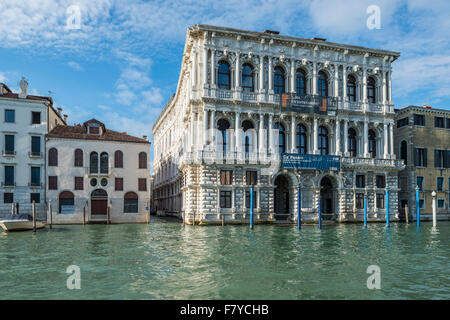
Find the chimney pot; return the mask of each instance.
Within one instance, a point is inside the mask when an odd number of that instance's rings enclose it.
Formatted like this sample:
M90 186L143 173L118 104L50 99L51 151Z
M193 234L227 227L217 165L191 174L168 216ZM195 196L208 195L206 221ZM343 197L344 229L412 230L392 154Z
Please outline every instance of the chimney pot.
M57 108L58 112L58 115L61 116L62 110L62 108Z
M68 115L66 114L64 114L64 120L67 124Z
M147 140L147 135L143 135L143 139Z

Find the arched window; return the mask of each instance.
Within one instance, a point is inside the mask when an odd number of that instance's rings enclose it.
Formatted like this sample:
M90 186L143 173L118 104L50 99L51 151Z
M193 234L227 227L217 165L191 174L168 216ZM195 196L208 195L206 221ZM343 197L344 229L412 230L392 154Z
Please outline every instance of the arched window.
M91 152L90 157L90 173L98 173L98 153L96 152Z
M279 138L278 140L279 148L278 152L281 153L285 153L286 147L286 139L285 130L284 126L280 123L276 123L274 129L278 129L279 131Z
M302 124L298 124L296 128L296 143L297 153L300 154L306 154L307 152L307 141L306 128Z
M400 157L403 161L404 159L405 166L407 163L407 143L404 139L401 143L400 150Z
M83 165L83 151L80 149L76 149L74 153L74 166L77 167L82 167Z
M58 212L62 214L73 214L74 212L74 195L72 192L68 191L64 191L59 194L59 210Z
M104 152L100 154L100 173L105 174L109 173L108 172L109 162L109 158L108 153Z
M368 101L372 103L376 103L376 83L374 79L375 78L370 77L368 78L367 87L367 97Z
M322 97L327 97L328 95L328 77L325 72L321 71L319 72L318 83L318 95Z
M254 84L253 67L249 64L245 64L243 65L242 74L242 85L243 91L252 92L254 91Z
M356 80L354 76L352 75L348 75L347 80L347 95L350 101L356 101Z
M48 159L48 165L51 166L58 166L58 152L56 148L51 148L50 150L49 148Z
M141 152L140 154L139 152L139 169L147 169L147 154L145 152Z
M306 95L306 76L305 72L301 69L298 69L296 73L296 93L299 95Z
M376 147L376 134L374 130L369 130L368 134L369 142L369 153L371 154L372 158L376 158L376 152L377 154Z
M281 94L285 92L285 73L282 67L276 66L274 70L274 93L277 94Z
M124 212L127 213L137 213L138 211L138 195L134 192L127 192L124 196Z
M351 128L348 131L348 152L349 152L351 157L356 157L357 153L356 133L355 129Z
M231 81L230 83L231 78L230 73L230 68L229 64L225 61L220 61L218 67L218 85L219 89L230 90L231 86Z
M322 126L320 127L319 128L319 141L318 139L319 146L319 150L321 155L328 155L329 153L328 129Z
M123 152L120 150L116 150L114 154L114 167L117 168L123 168Z
M242 127L244 134L244 152L246 152L247 153L252 151L253 144L252 141L252 137L250 132L246 132L250 129L254 129L253 123L252 122L248 120L244 120L242 123Z
M220 131L221 135L221 140L218 144L222 144L222 149L223 153L226 153L227 149L227 131L230 127L230 123L225 119L219 119L217 123L218 130Z

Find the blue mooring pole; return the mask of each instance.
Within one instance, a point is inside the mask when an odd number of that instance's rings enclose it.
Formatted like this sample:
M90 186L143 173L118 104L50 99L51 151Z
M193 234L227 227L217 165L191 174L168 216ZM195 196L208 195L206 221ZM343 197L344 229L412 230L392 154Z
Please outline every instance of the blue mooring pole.
M322 224L321 222L322 218L321 209L321 199L319 199L319 209L318 207L319 213L318 211L319 217L318 228L320 229L322 228Z
M253 227L253 184L251 185L250 194L250 228L252 231Z
M299 183L298 186L298 191L297 204L298 208L297 223L297 227L299 231L301 228L301 187Z
M419 188L417 185L415 189L416 191L416 219L417 227L420 227L420 205L419 192Z
M367 228L367 195L365 192L364 197L364 228Z
M390 221L389 212L389 190L390 189L386 188L385 196L386 200L385 199L386 205L386 227L389 228L389 219Z

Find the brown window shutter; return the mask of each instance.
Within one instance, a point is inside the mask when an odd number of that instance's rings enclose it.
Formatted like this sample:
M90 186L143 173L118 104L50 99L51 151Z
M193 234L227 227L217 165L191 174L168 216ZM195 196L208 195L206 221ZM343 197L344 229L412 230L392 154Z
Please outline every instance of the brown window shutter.
M147 154L145 152L141 152L140 154L139 152L139 168L142 169L146 169L147 167Z
M123 191L123 178L115 178L115 191Z
M83 190L84 188L84 184L83 177L75 177L75 190Z
M80 149L76 149L75 152L75 161L74 166L77 167L82 167L83 165L83 151Z
M114 156L114 164L115 168L123 168L123 152L119 150L116 150Z
M57 190L57 176L49 176L49 190Z
M147 186L146 179L144 178L139 178L138 183L139 191L145 191L147 190Z

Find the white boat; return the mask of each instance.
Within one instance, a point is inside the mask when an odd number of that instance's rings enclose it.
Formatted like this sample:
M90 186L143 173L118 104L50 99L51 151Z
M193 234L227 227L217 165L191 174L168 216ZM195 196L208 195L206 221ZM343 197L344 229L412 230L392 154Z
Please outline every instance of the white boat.
M18 231L33 230L33 223L32 218L30 215L26 214L22 214L18 215L10 215L4 219L0 221L0 226L6 231ZM45 228L46 224L46 222L42 221L36 221L36 229L40 229Z

